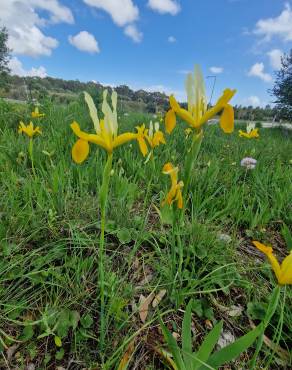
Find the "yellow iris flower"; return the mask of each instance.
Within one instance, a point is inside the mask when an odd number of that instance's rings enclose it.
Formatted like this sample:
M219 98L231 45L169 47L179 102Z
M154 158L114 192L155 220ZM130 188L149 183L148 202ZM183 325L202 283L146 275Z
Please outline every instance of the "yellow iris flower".
M281 264L280 266L280 264L275 256L274 256L272 248L261 243L257 241L253 241L253 243L256 247L258 249L265 254L268 258L273 270L280 285L292 284L292 250L290 253L287 257L285 257Z
M236 92L237 90L225 89L222 95L217 102L212 108L208 109L207 100L205 92L205 86L202 73L200 68L197 64L195 67L194 74L189 73L187 77L185 86L186 88L188 104L188 109L181 108L181 107L172 94L169 99L171 108L167 113L165 118L166 130L170 134L176 125L176 115L183 119L186 122L193 128L200 130L203 124L222 111L220 119L220 126L225 133L229 133L233 132L234 126L234 113L233 108L229 103L229 102Z
M39 108L37 107L34 108L36 109L32 112L31 113L31 117L34 118L40 118L45 116L45 114L43 113L39 113Z
M166 144L166 143L163 132L159 130L159 122L155 122L154 127L152 122L151 120L149 127L149 130L147 134L146 138L151 148L153 149L161 144Z
M259 136L258 129L256 128L257 129L253 129L249 132L245 132L241 130L239 130L239 135L240 137L244 137L248 139L254 138L258 138Z
M150 121L149 128L150 129L146 129L144 124L135 128L138 130L137 136L138 135L137 139L139 144L140 149L144 157L145 157L148 152L148 148L146 143L147 141L149 145L152 151L153 151L153 149L161 144L166 144L166 143L163 132L159 130L159 122L155 122L154 127L152 121Z
M29 125L26 126L22 121L20 121L18 131L18 133L24 133L31 138L37 134L41 134L42 133L39 127L38 126L34 128L33 122L30 122Z
M89 108L90 115L93 121L96 133L97 134L89 134L81 130L79 124L74 121L71 125L72 130L79 139L72 148L72 157L75 162L79 164L83 162L88 157L89 151L89 143L93 143L101 147L111 154L115 148L127 142L136 139L139 141L144 132L130 133L129 132L118 135L117 108L117 94L114 90L111 96L112 108L110 106L107 101L107 90L104 90L103 95L102 111L104 115L104 120L98 120L97 111L91 96L85 92L85 100Z
M182 193L181 189L182 189L184 185L182 181L178 181L178 171L179 171L178 167L175 167L169 162L164 165L163 170L162 169L163 174L170 175L171 181L171 187L165 199L162 203L162 207L166 202L170 206L173 202L177 202L177 207L180 209L184 208L183 207L183 200Z

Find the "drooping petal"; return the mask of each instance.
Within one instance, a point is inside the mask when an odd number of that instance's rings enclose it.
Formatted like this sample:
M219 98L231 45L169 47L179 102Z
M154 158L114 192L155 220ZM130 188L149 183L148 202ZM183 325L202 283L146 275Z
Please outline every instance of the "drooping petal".
M154 147L159 146L161 144L165 144L166 142L162 131L156 131L154 134L152 141L153 148Z
M226 133L232 133L234 129L234 111L232 106L228 104L224 107L224 108L220 118L220 126L222 130Z
M137 136L137 140L139 145L140 150L143 156L145 157L148 152L148 148L144 137L142 136Z
M292 284L292 252L290 252L290 254L286 257L284 259L281 265L281 274L279 283L283 285L288 284Z
M238 131L240 137L250 138L249 137L249 135L245 132L241 130Z
M226 89L225 89L222 95L218 100L214 107L213 107L205 112L205 113L201 118L199 124L200 122L200 126L202 125L217 114L218 113L225 108L225 107L236 92L236 90Z
M137 138L137 134L131 133L124 133L120 135L118 135L115 139L114 137L113 144L113 148L114 148L123 144L129 141L133 140Z
M165 120L166 131L169 135L172 132L176 125L176 118L175 111L172 109L171 109L166 113Z
M279 263L273 253L273 249L272 248L261 243L257 241L253 241L253 243L256 247L258 249L266 255L275 273L277 279L279 283L280 282L281 274L281 268Z
M88 156L89 152L89 146L88 142L82 139L79 139L74 145L72 149L72 157L74 161L78 164L82 163Z
M88 137L89 135L81 130L79 124L75 121L71 124L71 128L77 137L86 141L88 141Z
M176 114L191 126L195 128L198 128L200 126L194 118L190 112L183 108L180 108L176 113Z
M179 209L182 209L183 207L183 200L182 193L181 189L178 189L177 192L176 201L177 199L177 205Z

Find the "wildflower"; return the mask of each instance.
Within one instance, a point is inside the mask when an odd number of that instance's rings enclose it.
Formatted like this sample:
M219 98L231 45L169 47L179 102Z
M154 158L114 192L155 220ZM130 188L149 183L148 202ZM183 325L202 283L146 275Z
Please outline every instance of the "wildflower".
M105 149L110 154L112 153L113 149L129 141L137 139L139 143L139 137L144 134L142 132L137 134L128 132L118 135L117 109L117 94L114 90L111 96L111 99L113 110L107 102L107 90L104 90L103 95L102 111L104 115L104 119L99 121L96 108L92 99L88 93L84 92L85 96L85 100L89 108L90 114L95 128L96 134L91 134L81 131L79 124L74 121L71 125L72 130L79 139L78 140L73 147L72 152L72 158L77 163L82 163L87 157L89 153L89 142L97 145Z
M249 157L245 157L247 158L243 158L240 163L242 167L246 167L248 169L254 169L256 167L257 161L256 159Z
M147 140L151 148L153 149L161 144L166 144L163 132L159 130L159 122L155 122L153 131L153 124L151 120L150 122L148 134L146 137Z
M20 121L18 131L18 133L24 133L31 138L35 135L37 134L41 134L42 133L39 127L40 126L38 126L34 128L33 122L30 122L29 125L26 126L22 121Z
M256 128L257 129L253 129L249 132L245 132L241 130L239 130L239 135L240 137L244 137L248 139L257 138L259 137L258 129Z
M165 174L170 175L171 181L171 187L165 199L162 204L163 206L166 202L169 205L176 201L177 203L177 207L180 209L184 208L183 207L183 200L182 193L181 189L182 189L184 185L182 181L178 181L178 167L175 167L169 162L164 165L162 173Z
M253 243L257 249L258 249L266 255L273 269L279 284L282 285L288 284L292 284L292 250L290 253L287 257L286 256L280 265L276 257L274 256L272 247L267 246L257 241L253 241Z
M144 157L145 157L148 152L147 144L146 143L145 139L148 130L145 128L145 124L136 127L137 131L137 139L139 146L141 152Z
M205 91L205 86L202 74L199 66L195 65L194 75L188 74L185 85L188 99L188 109L181 108L173 95L170 96L169 100L171 108L167 113L165 118L166 130L170 134L176 125L176 115L177 115L189 124L193 128L200 130L203 124L220 112L223 111L220 119L220 126L225 133L229 133L233 132L234 126L234 114L233 107L229 103L230 100L236 92L236 90L226 89L213 108L208 109Z
M31 117L34 118L40 118L45 116L45 114L43 113L39 113L39 108L37 107L34 108L36 109L32 112L31 113Z
M147 141L153 153L153 149L161 144L166 144L166 143L163 132L159 130L159 122L155 122L154 127L152 121L150 121L149 128L150 129L146 129L144 124L135 128L138 130L137 136L138 135L137 139L139 144L140 150L144 157L148 152L148 150L146 142Z

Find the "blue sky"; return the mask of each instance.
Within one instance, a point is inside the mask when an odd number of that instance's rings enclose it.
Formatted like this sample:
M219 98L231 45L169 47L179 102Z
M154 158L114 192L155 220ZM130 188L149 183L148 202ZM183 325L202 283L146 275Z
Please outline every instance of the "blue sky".
M86 81L94 80L111 85L126 84L135 89L157 90L175 94L180 100L184 99L184 82L186 72L192 70L194 63L200 63L205 76L217 75L215 98L226 87L235 88L239 91L232 102L239 104L265 105L273 100L266 91L273 86L274 71L279 67L281 54L290 50L292 46L292 2L279 0L27 0L5 0L0 7L0 22L7 27L10 35L9 44L13 51L11 66L13 72L20 75L30 75L49 76ZM209 92L213 80L209 78L206 82Z

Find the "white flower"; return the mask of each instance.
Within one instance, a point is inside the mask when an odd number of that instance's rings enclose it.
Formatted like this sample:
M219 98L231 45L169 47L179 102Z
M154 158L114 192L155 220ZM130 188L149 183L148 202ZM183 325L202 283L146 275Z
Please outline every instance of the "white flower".
M242 167L246 167L248 169L254 169L256 167L257 161L256 159L249 157L247 157L242 159L240 164L241 164Z

